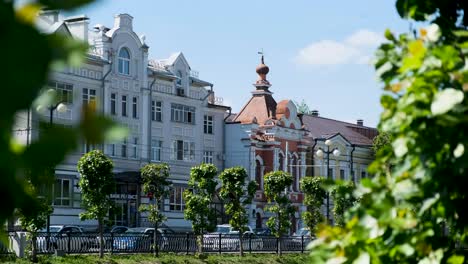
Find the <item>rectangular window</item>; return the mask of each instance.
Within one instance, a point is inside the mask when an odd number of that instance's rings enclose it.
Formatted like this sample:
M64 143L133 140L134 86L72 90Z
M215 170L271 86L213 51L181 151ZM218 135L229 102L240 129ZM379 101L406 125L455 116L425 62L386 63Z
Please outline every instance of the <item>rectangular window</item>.
M133 141L131 145L131 149L132 151L131 153L131 157L135 159L138 158L138 139L139 138L135 137L134 136Z
M82 96L83 101L82 101L84 106L88 105L90 103L95 103L96 99L96 90L94 89L83 88L83 98Z
M367 172L363 171L361 173L361 179L366 178L366 173Z
M117 95L114 93L111 94L111 98L110 111L111 115L116 115L116 105Z
M179 104L173 104L175 103L171 104L171 120L175 122L186 123L191 124L195 124L195 107L187 106Z
M195 160L195 144L196 143L187 141L179 140L174 140L173 143L173 153L172 158L176 160L192 161Z
M160 101L154 101L153 99L151 107L152 110L151 115L151 119L152 121L156 121L161 122L162 120L162 102Z
M122 116L126 117L127 115L127 97L126 95L122 95L122 99L121 103L122 107L121 112L122 112Z
M91 144L90 144L87 142L83 142L82 149L82 153L87 153L93 150L97 149L97 145Z
M125 158L126 156L127 158L127 139L124 139L122 144L121 147L121 156Z
M184 192L186 188L182 187L178 187L176 186L172 188L170 192L169 203L169 209L172 211L184 211L185 207L185 202L183 198L183 192Z
M108 144L107 147L107 154L112 157L115 157L116 155L116 148L115 144Z
M138 103L138 99L137 97L133 97L132 106L132 117L136 119L137 117L138 119L137 109Z
M332 179L334 179L333 168L329 168L328 171L327 178Z
M213 151L204 151L203 160L203 162L209 164L213 164Z
M154 161L161 161L162 149L162 141L158 140L152 140L151 149L151 160Z
M53 190L54 188L54 197L53 201L54 205L59 206L70 206L72 205L71 200L71 190L72 192L71 184L71 180L69 179L56 179L54 185Z
M49 81L48 83L48 87L49 87L56 90L59 102L67 104L72 104L73 102L73 85L59 82L55 81Z
M345 170L344 169L340 169L340 179L342 180L346 180L345 175Z
M205 115L204 116L204 133L207 134L213 134L213 116Z

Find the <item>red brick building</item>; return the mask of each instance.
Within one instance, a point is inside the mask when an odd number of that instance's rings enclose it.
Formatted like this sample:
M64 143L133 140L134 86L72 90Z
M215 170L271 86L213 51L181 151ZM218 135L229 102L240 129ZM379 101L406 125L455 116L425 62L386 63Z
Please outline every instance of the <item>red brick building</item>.
M247 169L251 179L258 183L258 190L250 207L250 224L254 227L265 227L265 223L270 214L263 210L267 202L263 192L263 175L271 171L281 170L289 172L293 177L294 181L290 189L290 197L293 203L297 207L298 211L293 219L291 219L292 224L291 232L295 232L299 225L301 213L304 209L302 205L303 196L299 189L300 179L305 176L307 146L311 143L306 138L306 132L303 127L302 121L292 100L283 100L277 103L270 89L271 85L267 78L269 68L264 63L263 55L260 64L256 69L259 78L254 85L255 89L252 93L252 97L238 113L227 118L226 127L226 167L242 166Z

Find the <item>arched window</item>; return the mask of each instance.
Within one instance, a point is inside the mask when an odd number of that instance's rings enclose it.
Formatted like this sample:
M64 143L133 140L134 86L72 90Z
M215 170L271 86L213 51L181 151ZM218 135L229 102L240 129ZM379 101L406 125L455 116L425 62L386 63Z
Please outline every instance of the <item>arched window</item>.
M181 71L179 69L177 72L177 76L178 78L176 82L176 83L178 86L182 86L182 80L183 76Z
M262 188L262 167L260 162L258 161L260 160L256 160L255 175L255 179L257 183L257 190L261 190Z
M296 192L298 191L297 186L298 173L297 172L297 161L296 157L293 157L291 163L291 172L293 180L293 183L292 190Z
M121 48L118 55L118 72L121 74L129 75L130 73L130 54L127 48Z
M279 153L278 158L278 165L279 163L278 169L279 171L283 171L284 169L283 165L284 163L284 158L282 153Z

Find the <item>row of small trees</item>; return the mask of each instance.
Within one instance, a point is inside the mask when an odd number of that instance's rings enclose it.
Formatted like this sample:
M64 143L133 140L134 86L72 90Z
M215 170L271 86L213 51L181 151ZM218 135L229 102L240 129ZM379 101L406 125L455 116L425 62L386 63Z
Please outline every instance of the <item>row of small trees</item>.
M100 244L99 254L102 258L104 253L103 228L107 215L114 205L109 195L114 192L115 184L113 173L113 161L100 151L94 150L82 156L78 163L78 171L81 175L79 183L82 195L82 206L85 211L79 215L82 220L93 219L98 220L98 225ZM202 164L192 168L188 184L189 188L183 193L186 206L184 213L185 219L191 221L193 230L197 237L197 243L201 254L203 246L203 233L212 232L216 228L217 218L216 212L212 205L215 198L217 182L215 178L218 174L217 168L212 164ZM221 185L219 196L225 203L225 209L230 218L229 223L234 229L239 231L239 242L240 254L243 255L243 233L247 231L248 217L246 206L251 203L257 188L257 182L248 180L248 175L245 169L241 167L227 168L219 174ZM264 191L269 203L266 209L274 214L266 223L276 237L280 237L288 231L291 225L291 218L297 209L292 205L286 190L294 181L289 173L281 171L268 172L264 177ZM171 181L169 181L170 169L167 164L148 164L141 168L142 188L144 193L152 198L152 203L141 205L139 211L148 213L148 220L154 225L155 231L167 219L160 208L168 194ZM306 195L304 202L308 209L303 215L303 219L313 233L319 223L324 221L320 211L327 194L327 186L323 177L304 177L301 182L301 188ZM353 185L339 185L333 192L335 203L334 211L337 224L342 225L344 210L352 205L355 201L351 194ZM21 211L23 225L33 234L32 240L35 241L35 235L46 223L45 219L51 212L50 202L44 199L44 210L36 214L29 214ZM154 255L158 255L157 232L154 232ZM36 253L34 242L32 253L34 260ZM281 245L277 246L281 255Z

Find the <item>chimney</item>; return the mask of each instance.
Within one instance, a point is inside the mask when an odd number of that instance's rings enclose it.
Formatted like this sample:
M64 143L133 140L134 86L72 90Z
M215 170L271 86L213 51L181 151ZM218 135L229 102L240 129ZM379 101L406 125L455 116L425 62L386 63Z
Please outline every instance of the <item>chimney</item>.
M319 111L317 110L312 110L311 112L311 116L318 117L319 115Z
M81 15L77 16L69 17L64 20L73 37L82 40L86 42L88 41L88 34L89 18L84 15Z
M133 17L130 15L125 13L123 14L119 14L115 15L114 24L114 28L126 28L132 30L132 25Z
M356 124L359 126L364 126L364 122L363 119L358 119Z
M58 22L59 20L59 10L48 9L44 9L38 14L42 17L46 18L52 23Z

